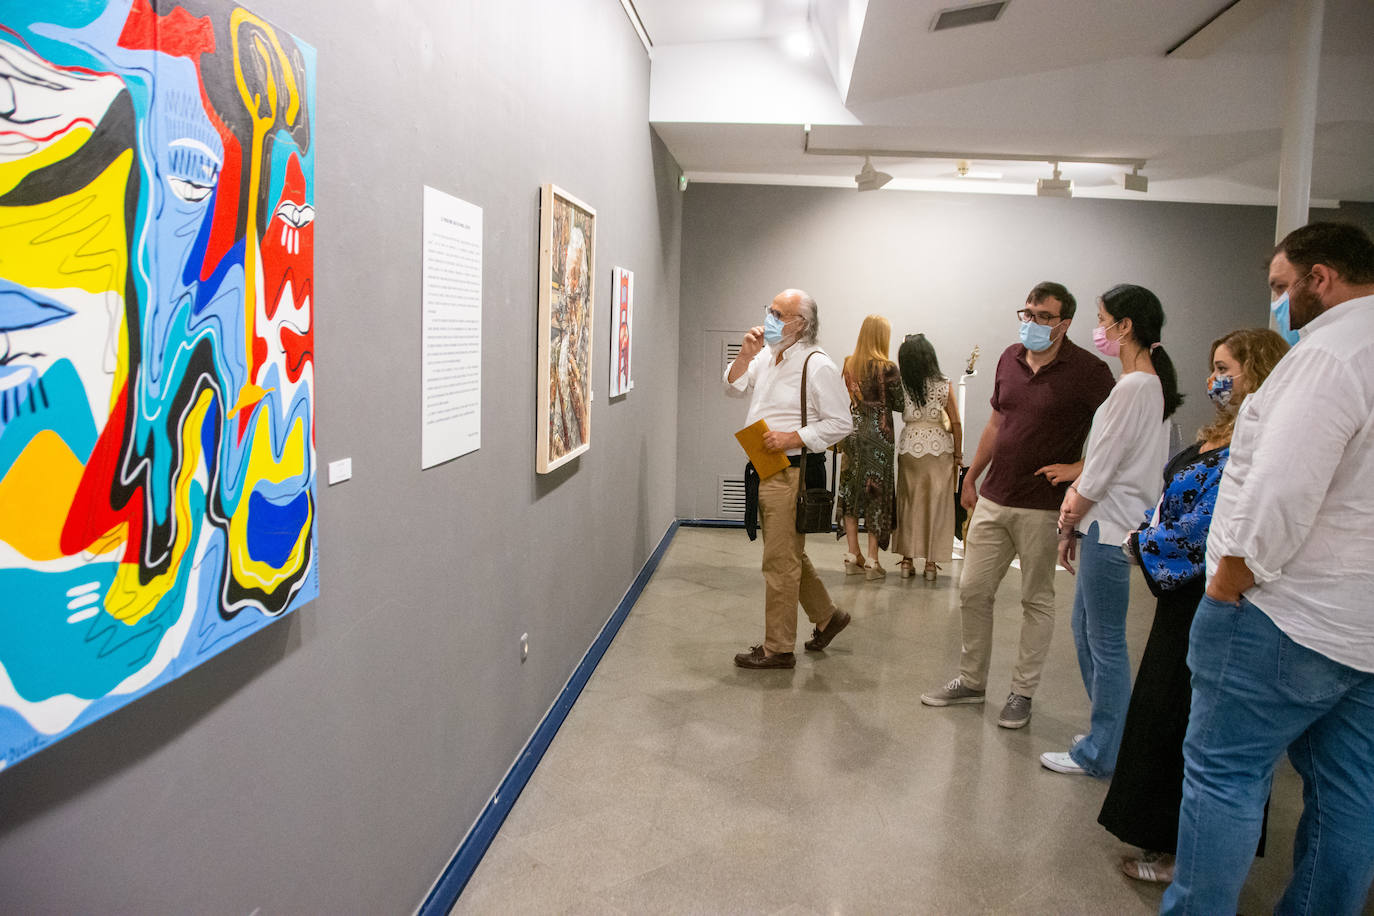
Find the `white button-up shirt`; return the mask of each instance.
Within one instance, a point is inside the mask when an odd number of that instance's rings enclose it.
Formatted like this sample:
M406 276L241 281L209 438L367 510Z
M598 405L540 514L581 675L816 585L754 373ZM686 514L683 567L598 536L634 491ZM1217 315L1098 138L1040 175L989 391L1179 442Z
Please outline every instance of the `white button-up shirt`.
M1168 457L1169 426L1163 417L1164 398L1160 379L1153 373L1133 372L1122 375L1107 399L1097 409L1086 445L1084 465L1075 487L1080 496L1095 503L1078 524L1078 529L1087 532L1093 522L1098 522L1098 543L1117 545L1144 520L1145 513L1157 502L1163 485L1162 472Z
M750 363L745 373L732 383L729 379L729 366L723 376L727 394L740 398L752 392L746 426L763 419L772 432L797 432L809 451L820 452L845 438L853 429L848 392L839 370L827 354L817 346L797 343L784 350L781 362L774 363L775 354L766 344ZM807 367L807 423L801 425L800 390L803 365L811 352L816 354ZM800 448L788 451L790 455L800 454Z
M1210 578L1222 556L1242 557L1258 583L1244 594L1295 642L1360 671L1374 672L1374 295L1340 303L1312 320L1302 341L1286 354L1257 392L1247 397L1238 415L1208 537L1207 570Z

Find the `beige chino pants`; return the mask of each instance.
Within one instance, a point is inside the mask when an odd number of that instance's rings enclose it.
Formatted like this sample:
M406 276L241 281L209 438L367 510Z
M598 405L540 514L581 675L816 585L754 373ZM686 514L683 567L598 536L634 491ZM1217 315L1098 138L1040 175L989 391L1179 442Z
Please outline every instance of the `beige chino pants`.
M1029 697L1034 695L1053 636L1055 611L1054 578L1057 555L1056 510L1008 508L980 496L970 521L960 582L963 643L959 676L964 686L976 690L986 690L990 662L996 592L1014 557L1020 556L1022 617L1018 656L1011 683L1011 691Z
M797 606L799 601L809 620L824 629L834 610L832 601L805 552L805 535L796 532L795 505L801 471L796 467L790 467L759 482L759 517L763 541L762 570L766 586L764 647L767 654L795 652L797 621Z

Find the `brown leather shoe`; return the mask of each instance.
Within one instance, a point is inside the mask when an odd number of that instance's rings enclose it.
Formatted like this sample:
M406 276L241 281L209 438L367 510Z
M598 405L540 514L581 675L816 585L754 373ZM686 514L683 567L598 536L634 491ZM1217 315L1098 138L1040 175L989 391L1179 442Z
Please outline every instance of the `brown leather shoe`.
M837 634L851 622L851 615L836 607L824 632L818 627L813 627L812 638L804 643L805 649L809 651L820 651L826 648Z
M766 655L761 645L752 647L749 652L736 654L734 658L735 665L742 668L753 669L791 669L795 667L796 661L794 653L789 652Z

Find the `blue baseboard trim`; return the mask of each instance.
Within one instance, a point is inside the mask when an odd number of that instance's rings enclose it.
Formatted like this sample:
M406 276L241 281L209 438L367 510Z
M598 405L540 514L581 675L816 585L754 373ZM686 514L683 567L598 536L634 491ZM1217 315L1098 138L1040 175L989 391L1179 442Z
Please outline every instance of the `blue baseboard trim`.
M419 916L445 916L456 902L562 724L664 555L682 522L675 520L671 524L529 740L418 910Z
M744 522L739 520L721 519L711 519L681 519L678 524L682 527L689 527L739 529L744 528ZM837 525L832 523L831 531L836 532L840 530Z

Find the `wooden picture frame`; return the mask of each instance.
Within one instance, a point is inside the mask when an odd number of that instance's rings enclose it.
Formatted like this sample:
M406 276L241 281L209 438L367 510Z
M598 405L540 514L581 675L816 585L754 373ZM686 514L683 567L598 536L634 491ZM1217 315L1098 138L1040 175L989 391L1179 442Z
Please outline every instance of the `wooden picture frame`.
M541 187L540 230L536 460L536 473L548 473L577 457L590 448L595 266L595 209L552 184Z

